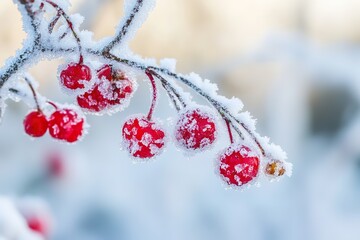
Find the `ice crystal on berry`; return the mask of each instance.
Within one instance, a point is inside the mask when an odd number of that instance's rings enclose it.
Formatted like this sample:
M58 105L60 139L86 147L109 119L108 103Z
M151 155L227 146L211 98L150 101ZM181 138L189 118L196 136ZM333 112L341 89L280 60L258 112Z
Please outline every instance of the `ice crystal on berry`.
M260 164L259 156L255 153L248 147L243 145L232 145L222 154L219 159L218 170L222 178L228 185L233 186L242 186L254 180L258 175Z
M85 88L85 84L91 80L91 70L88 66L81 63L70 63L66 68L61 71L60 76L61 84L65 87L72 90L81 89Z
M49 119L49 133L53 138L65 141L71 143L78 141L84 133L84 128L85 122L84 118L80 115L73 109L59 109L52 114Z
M175 132L176 141L178 142L180 146L186 149L193 149L191 150L203 149L213 144L216 138L216 126L214 117L209 113L199 108L189 109L180 114L176 127Z
M158 124L147 119L143 117L134 117L127 120L123 127L122 132L123 139L125 144L126 148L132 156L143 159L147 159L155 156L160 154L165 145L165 133L162 129Z
M100 69L97 74L98 80L92 89L77 97L78 105L82 108L91 112L100 112L106 109L117 107L117 105L124 104L130 99L135 89L135 84L126 76L124 72L118 69L114 69L110 65L106 65Z
M49 130L50 137L69 143L75 142L82 138L86 124L84 113L73 106L63 108L42 96L38 93L36 83L26 72L28 68L44 59L51 60L58 58L71 59L59 68L58 77L63 90L67 90L84 112L98 114L111 113L124 109L129 103L137 87L137 78L149 77L152 99L148 113L140 116L128 119L123 126L121 135L127 151L134 157L140 159L147 159L160 155L168 139L163 129L153 118L158 112L159 94L165 92L177 114L173 140L184 150L195 152L211 148L222 131L228 134L231 146L219 157L217 170L228 185L241 186L256 182L260 173L268 176L269 180L291 174L291 166L286 161L286 154L277 146L269 142L268 138L260 136L256 131L256 122L248 112L242 112L243 104L240 99L234 97L230 99L218 94L218 86L194 73L186 74L176 74L176 61L167 59L160 60L160 66L153 60L144 59L129 51L129 41L146 18L150 10L154 6L155 0L126 0L124 19L119 24L114 36L98 41L94 40L90 32L80 30L84 18L79 14L69 14L70 3L66 0L21 0L16 2L23 17L25 30L28 36L23 48L0 69L0 117L3 113L4 101L9 98L26 102L34 111L27 115L23 123L25 132L32 137L41 137ZM206 107L193 104L193 94L203 98ZM61 170L60 162L54 162L54 174L60 174ZM227 129L222 129L222 122L226 123Z

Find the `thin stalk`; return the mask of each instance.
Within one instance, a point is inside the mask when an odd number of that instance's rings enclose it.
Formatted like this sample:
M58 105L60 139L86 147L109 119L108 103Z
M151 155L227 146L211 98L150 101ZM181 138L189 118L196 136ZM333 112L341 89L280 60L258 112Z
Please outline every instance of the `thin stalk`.
M151 106L149 112L147 116L147 119L150 121L152 118L153 113L156 105L157 99L157 94L158 96L157 90L156 83L154 78L151 72L146 70L145 72L149 79L151 83L153 91L152 97L152 101Z
M225 120L227 127L228 132L231 145L232 143L233 145L234 141L233 136L230 124L231 123L227 120Z
M29 87L30 88L33 95L34 101L35 101L36 107L38 111L38 112L43 113L40 107L37 96L36 92L30 80L26 77L24 78Z
M177 101L176 96L174 96L174 94L169 88L168 90L168 86L166 84L162 83L163 88L166 90L168 96L173 103L173 104L175 108L178 112L180 111L180 107Z
M45 1L57 10L58 14L59 15L63 16L66 21L68 26L72 33L77 43L79 51L79 64L81 64L83 63L83 59L82 50L81 40L77 33L76 33L72 22L70 18L65 12L62 8L55 3L49 0L45 0Z

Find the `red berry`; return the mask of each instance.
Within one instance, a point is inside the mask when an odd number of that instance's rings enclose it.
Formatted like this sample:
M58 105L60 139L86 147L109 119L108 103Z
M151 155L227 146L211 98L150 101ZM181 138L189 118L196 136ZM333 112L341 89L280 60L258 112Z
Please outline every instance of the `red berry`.
M163 130L154 122L150 121L145 118L132 118L127 120L123 127L122 132L124 142L127 148L132 156L144 159L146 158L150 158L160 153L165 144L165 134Z
M181 115L178 121L175 132L177 142L186 149L190 149L194 150L198 149L202 149L210 145L215 141L216 137L216 127L215 122L213 118L210 114L204 112L197 108L198 109L188 110Z
M70 143L77 141L81 137L83 133L84 123L84 118L78 115L78 113L72 109L61 109L56 111L49 117L49 131L51 136L56 139L63 140Z
M83 64L77 63L70 63L65 69L61 71L60 76L60 78L62 85L69 89L75 90L76 89L82 89L85 87L83 83L88 82L91 80L91 71L89 67Z
M112 66L108 65L103 65L97 72L97 77L100 79L104 78L108 80L110 80L114 77L112 75L113 70Z
M98 75L99 81L92 89L85 93L77 97L77 101L80 107L88 110L94 112L99 112L112 106L120 104L124 102L128 98L129 98L133 91L133 83L129 79L122 71L114 69L110 65L105 65L98 71Z
M99 84L96 84L94 88L83 94L78 96L77 99L78 104L81 108L86 109L92 112L99 112L107 108L109 105L108 101L107 101L99 90Z
M47 159L48 161L48 170L51 176L57 178L63 178L66 172L66 166L63 157L60 152L53 152L49 154Z
M235 146L230 146L225 152L225 153L220 156L220 163L219 168L220 174L224 181L225 181L230 185L241 186L250 182L257 177L259 169L259 165L260 163L259 158L256 153L255 153L249 148L245 146L237 145Z
M48 225L45 220L46 219L41 219L41 218L37 216L33 216L26 219L27 221L28 227L32 230L38 233L43 236L47 236L48 234Z
M26 116L23 122L25 130L25 132L29 135L33 137L39 137L43 136L46 132L48 128L48 122L45 115L42 113L38 111L33 111Z

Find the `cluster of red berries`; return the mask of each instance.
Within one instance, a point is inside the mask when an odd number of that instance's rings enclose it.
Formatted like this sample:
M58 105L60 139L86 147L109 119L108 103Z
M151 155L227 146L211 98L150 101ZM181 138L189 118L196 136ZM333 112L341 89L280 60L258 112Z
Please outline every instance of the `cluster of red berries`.
M86 111L98 113L116 106L120 106L131 97L134 91L134 82L127 77L124 72L110 65L104 65L97 70L96 79L92 81L91 69L81 61L80 63L70 63L60 74L60 80L63 87L71 90L82 91L77 97L77 104ZM129 119L123 124L122 133L123 141L126 148L133 157L146 160L159 155L165 147L167 137L160 124L151 119L156 104L157 96L156 84L151 71L146 71L153 88L153 101L148 116L136 116ZM184 107L180 112L175 128L174 139L178 146L185 150L194 152L203 150L213 145L217 136L216 118L203 107ZM32 137L39 137L44 135L48 129L52 137L69 142L75 142L82 136L84 125L84 119L72 109L57 109L48 119L40 110L39 106L37 111L31 112L24 120L25 131ZM229 123L228 124L230 138L232 145L221 154L218 159L218 172L223 180L230 186L241 186L255 181L258 176L261 167L259 155L249 147L242 144L234 144ZM285 167L282 161L276 160L270 160L266 165L263 172L270 177L278 177L285 174Z
M156 104L157 94L154 76L161 80L165 89L173 99L176 106L178 102L183 106L177 107L179 114L174 133L174 140L181 149L195 152L203 150L213 145L217 137L217 129L215 117L202 107L189 108L176 91L165 86L166 80L149 68L144 71L151 82L153 90L153 100L148 116L138 116L132 117L125 122L122 128L123 141L126 148L133 157L145 160L159 155L165 147L167 137L162 126L151 118ZM72 62L60 71L59 77L62 87L75 92L77 104L86 112L95 113L100 113L117 110L124 106L132 96L136 87L136 82L132 80L120 69L111 65L105 64L95 71L85 64L81 51L81 45L80 40L74 31L72 23L68 22L68 26L78 41L80 56L79 62ZM231 131L230 121L224 117L228 127L231 145L220 154L217 160L217 170L222 179L230 186L242 186L254 182L259 176L261 171L267 176L271 178L279 177L285 174L286 170L285 162L267 157L261 145L257 144L261 151L261 155L248 145L241 143L234 143ZM50 135L54 138L69 142L75 142L82 136L84 127L84 118L72 109L56 109L48 119L38 106L38 110L32 112L25 117L24 124L26 133L33 137L42 137L49 128ZM62 169L59 161L54 161L52 167L55 174L61 174ZM22 3L33 3L35 0L21 0ZM56 4L48 1L53 7L57 8ZM58 16L64 14L58 10Z
M246 146L241 144L233 144L228 148L219 156L217 170L223 180L230 186L242 186L255 181L259 175L261 166L260 161L261 157L257 153ZM195 151L204 149L210 146L215 142L216 136L216 126L214 118L207 112L203 111L199 108L185 110L181 113L175 128L175 140L179 146L186 150ZM123 127L122 132L123 137L126 147L132 156L143 159L149 159L161 153L165 145L165 131L155 122L150 120L145 117L133 117L126 121ZM282 161L276 160L272 160L265 166L264 171L265 175L272 177L279 177L285 174L285 167Z
M131 155L135 157L145 159L153 157L160 154L165 145L165 137L166 139L165 131L155 122L145 117L133 117L126 121L123 127L122 132L124 142ZM209 146L214 143L216 136L216 131L215 120L211 116L211 115L197 108L195 109L189 109L180 114L175 131L176 138L175 139L182 148L189 150L201 150Z
M73 109L69 108L64 108L62 109L57 109L48 117L39 109L31 112L26 116L23 123L24 125L25 132L32 137L40 137L44 136L48 129L51 136L56 139L71 143L75 142L80 139L83 134L84 130L85 120L82 116Z
M61 71L60 76L60 80L63 87L72 90L84 90L88 84L92 84L90 90L83 92L77 96L77 104L83 109L90 112L98 113L104 110L107 110L114 107L119 106L129 99L134 91L135 86L133 82L126 76L124 72L109 65L103 65L97 72L97 78L95 79L95 83L91 83L92 77L91 71L89 67L82 63L70 63L66 68Z

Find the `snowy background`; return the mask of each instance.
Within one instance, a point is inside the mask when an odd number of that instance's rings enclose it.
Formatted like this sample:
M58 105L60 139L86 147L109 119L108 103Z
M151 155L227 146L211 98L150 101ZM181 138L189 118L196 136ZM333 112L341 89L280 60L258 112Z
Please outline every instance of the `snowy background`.
M252 188L243 192L227 190L214 173L213 160L219 150L227 146L227 139L224 135L213 150L189 158L170 144L164 154L149 164L133 164L126 153L120 149L121 127L126 115L147 111L150 97L147 84L139 80L140 86L129 108L125 111L111 116L88 116L91 129L85 139L76 145L59 144L48 137L34 141L26 136L21 125L28 108L23 103L10 103L0 129L0 195L9 199L19 208L35 201L44 207L51 218L49 239L59 240L72 239L80 240L161 239L181 240L214 239L235 240L239 239L266 240L338 240L358 240L360 236L360 51L360 2L355 0L286 0L250 1L228 0L227 4L219 0L158 0L157 6L132 43L132 49L143 56L160 58L169 57L178 59L178 72L195 71L219 84L222 93L229 97L234 95L242 99L246 107L258 120L259 133L270 137L287 151L289 159L294 165L293 176L276 183L263 184L260 188ZM73 10L82 13L87 19L84 26L94 30L96 39L112 34L122 10L122 0L102 0L82 1L74 1ZM0 5L0 60L1 64L19 48L25 35L21 30L20 16L11 0L1 0ZM59 89L56 73L60 60L42 63L30 70L41 83L40 92L62 102L70 101ZM162 93L160 105L154 115L170 128L172 123L167 119L175 114ZM0 229L11 221L18 221L16 216L4 219L14 206L6 200L0 200L0 217ZM55 176L48 163L56 156L63 163L64 175Z

